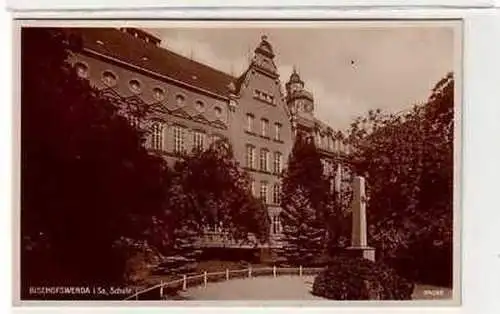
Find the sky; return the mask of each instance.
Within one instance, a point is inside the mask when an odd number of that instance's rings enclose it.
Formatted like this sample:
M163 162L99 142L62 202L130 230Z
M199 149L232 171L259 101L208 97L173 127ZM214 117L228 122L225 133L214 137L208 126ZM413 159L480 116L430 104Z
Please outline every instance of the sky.
M163 47L238 77L248 66L249 60L260 41L262 35L266 35L273 48L276 55L274 60L278 68L282 85L286 82L295 66L305 84L305 88L313 93L315 101L315 116L336 129L346 129L355 117L366 114L369 109L381 109L388 112L399 112L409 109L414 104L424 102L428 97L433 86L450 71L454 70L455 61L454 28L448 26L424 24L414 27L398 27L374 24L352 25L346 24L342 27L312 27L292 25L285 27L260 27L256 24L251 27L240 27L191 27L152 29L147 30L161 38Z

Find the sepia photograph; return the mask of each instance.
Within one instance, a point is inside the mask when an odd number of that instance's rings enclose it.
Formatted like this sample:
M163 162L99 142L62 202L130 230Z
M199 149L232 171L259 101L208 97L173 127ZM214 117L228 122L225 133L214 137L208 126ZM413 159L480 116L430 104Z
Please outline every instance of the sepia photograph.
M125 301L129 304L156 301L166 306L199 301L303 301L337 305L334 301L391 301L460 304L460 203L462 20L272 20L114 21L18 21L15 26L19 120L19 207L15 214L15 252L18 274L13 276L18 302L77 301Z

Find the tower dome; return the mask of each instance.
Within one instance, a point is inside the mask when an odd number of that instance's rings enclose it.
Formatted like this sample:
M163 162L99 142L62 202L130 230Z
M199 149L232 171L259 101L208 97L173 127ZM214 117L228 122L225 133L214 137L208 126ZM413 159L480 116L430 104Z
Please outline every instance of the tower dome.
M304 85L304 83L301 79L298 73L297 72L295 67L294 67L292 72L288 83L292 84L295 83L301 83L299 84Z

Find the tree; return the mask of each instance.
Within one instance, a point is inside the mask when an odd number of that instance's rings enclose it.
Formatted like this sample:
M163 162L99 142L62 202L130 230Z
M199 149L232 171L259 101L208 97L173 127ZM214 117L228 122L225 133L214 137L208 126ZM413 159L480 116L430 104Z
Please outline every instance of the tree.
M421 255L429 256L428 252L445 250L449 262L447 268L451 269L453 182L453 106L454 86L453 75L450 73L437 84L428 100L425 104L414 106L412 110L403 115L386 115L379 111L370 111L367 117L358 119L351 125L349 140L355 149L352 155L352 163L356 172L367 176L368 216L371 240L383 255L393 257L408 255L414 260ZM413 268L425 268L417 265Z
M163 198L163 171L166 166L162 159L149 154L142 145L141 135L118 112L118 107L100 96L87 80L80 78L67 60L70 54L80 49L78 38L64 33L61 29L23 28L21 35L21 120L21 220L23 281L29 285L38 280L48 283L78 284L121 281L124 271L125 260L120 252L114 249L116 241L123 237L138 239L144 238L145 226L150 224L150 218L161 209Z
M283 246L278 253L287 260L286 261L294 265L306 265L314 263L324 252L325 223L319 219L315 209L311 207L311 201L305 197L306 193L299 187L294 194L290 195L288 200L289 204L287 207L283 207L283 211L281 215L281 220L283 227L282 231L283 237Z
M324 252L328 217L329 182L323 173L323 169L320 157L312 140L298 136L295 142L288 161L288 167L283 179L282 199L281 204L282 209L281 218L283 229L283 249L279 252L290 264L304 264L320 258Z
M174 167L172 180L166 189L166 197L164 205L164 215L159 219L169 223L168 236L171 240L164 253L175 261L176 266L171 270L178 273L179 269L185 267L185 263L178 263L179 259L184 259L187 264L196 260L200 251L197 245L207 226L216 226L221 227L221 233L229 239L256 244L267 242L269 235L269 229L270 223L266 207L261 201L254 198L250 190L250 179L247 173L240 168L235 160L230 144L222 140L213 144L206 150L194 150L189 154L184 154Z
M342 165L341 170L336 171L335 175L330 179L334 181L339 180L339 183L332 192L327 202L327 211L328 215L326 219L328 234L328 247L329 255L333 256L336 255L350 245L352 226L352 198L353 194L352 185L352 175L345 175L345 172L351 172L347 165ZM334 169L338 169L338 162ZM336 178L338 176L341 178Z

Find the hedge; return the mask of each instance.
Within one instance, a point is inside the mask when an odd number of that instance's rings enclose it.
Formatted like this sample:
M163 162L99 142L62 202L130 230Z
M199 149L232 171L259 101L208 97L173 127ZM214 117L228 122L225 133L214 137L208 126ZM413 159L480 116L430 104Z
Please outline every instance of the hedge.
M373 262L364 258L356 257L339 256L332 258L328 265L315 279L312 294L334 300L411 300L411 296L413 292L414 284L399 276L394 270L379 262Z

